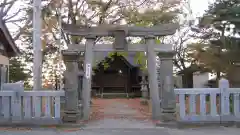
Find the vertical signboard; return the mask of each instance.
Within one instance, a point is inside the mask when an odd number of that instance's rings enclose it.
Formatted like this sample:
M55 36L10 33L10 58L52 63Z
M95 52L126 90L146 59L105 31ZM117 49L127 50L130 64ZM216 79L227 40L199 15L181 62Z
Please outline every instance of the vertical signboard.
M91 76L91 64L87 63L89 64L86 64L86 70L85 75L88 80Z

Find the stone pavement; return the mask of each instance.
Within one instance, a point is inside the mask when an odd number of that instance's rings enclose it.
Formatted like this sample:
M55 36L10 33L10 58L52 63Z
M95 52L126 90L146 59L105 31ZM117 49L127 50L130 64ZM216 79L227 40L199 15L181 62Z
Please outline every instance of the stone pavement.
M155 123L150 120L150 109L146 106L140 105L140 100L138 99L94 99L92 106L92 112L90 121L88 121L85 127L81 128L72 128L62 129L58 128L36 129L32 129L20 128L22 129L10 128L0 129L0 135L43 135L41 134L48 135L123 135L121 134L128 135L203 135L201 134L208 135L239 135L240 129L236 128L229 128L219 127L211 128L185 129L179 130L181 129L175 129L159 127L155 127Z
M181 130L179 129L161 128L157 128L153 127L154 128L125 128L111 129L95 128L89 129L91 128L85 129L87 128L81 129L73 129L69 130L55 129L56 130L50 129L30 129L18 130L14 129L10 130L11 129L2 130L0 131L0 135L124 135L174 135L223 135L239 135L240 129L236 128L226 128L222 127L214 128L209 128L189 129L185 129Z

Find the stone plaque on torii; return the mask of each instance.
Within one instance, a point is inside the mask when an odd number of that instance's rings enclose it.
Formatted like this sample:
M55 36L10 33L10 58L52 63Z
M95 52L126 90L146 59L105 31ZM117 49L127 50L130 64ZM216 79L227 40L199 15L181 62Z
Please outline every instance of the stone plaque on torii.
M172 60L174 53L172 49L172 45L162 44L155 44L155 38L159 36L163 36L170 35L174 34L179 26L176 24L163 24L159 26L147 27L132 26L122 25L103 25L94 27L90 27L80 26L69 24L62 24L63 31L67 34L77 36L86 37L86 44L69 44L68 49L63 51L63 57L65 57L65 64L69 64L72 65L65 67L75 68L70 70L68 69L65 71L67 85L65 89L66 95L68 95L67 93L77 93L71 91L77 91L77 84L73 84L78 81L73 79L78 79L77 66L72 66L74 65L78 62L79 52L85 52L84 65L84 71L85 75L83 81L82 101L83 103L83 118L88 121L90 113L91 88L92 68L94 52L99 51L109 52L112 51L135 51L147 52L147 62L149 81L150 94L152 106L152 118L155 119L165 118L166 120L171 119L174 113L175 109L175 99L173 87L173 82L171 88L168 83L168 87L161 87L160 90L162 95L161 96L158 87L157 75L156 58L156 52L160 53L160 60L164 60L164 62L160 64L165 68L161 68L161 72L165 72L161 76L161 78L168 78L168 80L172 80L173 65ZM72 115L77 115L81 112L77 109L76 104L78 104L78 99L77 94L70 94L66 99L66 103L69 107L66 107L65 112L66 117ZM95 44L96 37L103 37L108 36L115 37L115 42L112 44ZM145 44L127 44L126 37L145 37ZM162 79L162 84L164 84L164 79ZM76 60L72 60L74 57ZM76 63L74 64L70 64L71 63Z

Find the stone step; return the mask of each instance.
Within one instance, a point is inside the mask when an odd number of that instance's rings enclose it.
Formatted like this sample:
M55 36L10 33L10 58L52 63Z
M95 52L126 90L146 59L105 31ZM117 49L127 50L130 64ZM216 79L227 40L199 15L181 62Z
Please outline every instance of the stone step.
M103 94L99 94L95 95L98 97L105 98L128 98L129 97L128 93L101 93Z

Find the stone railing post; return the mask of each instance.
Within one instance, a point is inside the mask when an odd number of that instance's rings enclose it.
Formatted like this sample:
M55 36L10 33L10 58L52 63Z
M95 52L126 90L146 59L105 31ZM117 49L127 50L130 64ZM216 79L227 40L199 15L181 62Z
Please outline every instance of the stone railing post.
M80 119L81 111L79 108L78 93L78 75L79 71L78 64L79 60L80 52L76 51L66 50L62 52L64 62L66 66L66 70L64 73L65 85L64 83L65 97L65 104L63 121L68 122L77 122L78 119Z
M224 78L221 78L218 83L220 89L221 95L221 113L223 120L224 118L224 117L230 114L230 110L229 109L230 105L229 100L225 100L229 98L229 94L225 91L229 90L227 89L230 88L230 85L228 80Z

